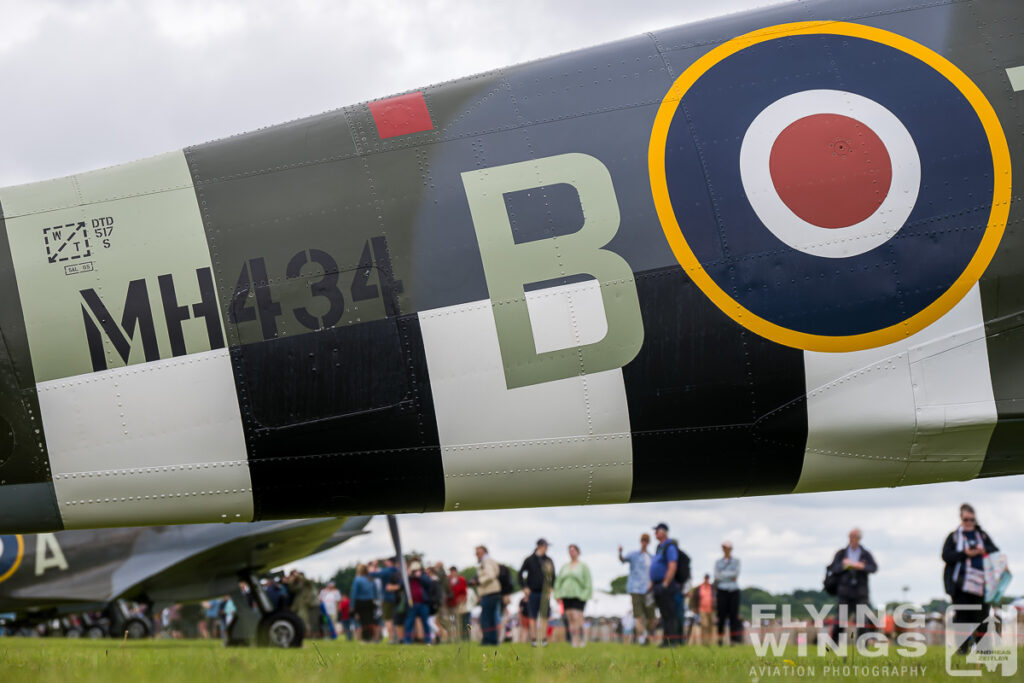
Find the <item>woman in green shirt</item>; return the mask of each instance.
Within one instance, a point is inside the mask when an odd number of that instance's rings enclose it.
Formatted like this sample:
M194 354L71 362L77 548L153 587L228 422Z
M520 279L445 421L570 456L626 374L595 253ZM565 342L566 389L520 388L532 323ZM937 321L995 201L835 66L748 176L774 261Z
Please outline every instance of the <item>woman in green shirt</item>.
M581 647L585 646L584 633L584 620L583 613L586 601L592 597L592 586L590 570L587 565L579 561L580 551L578 545L572 544L568 547L570 562L562 567L554 583L554 597L562 601L565 615L568 623L569 632L573 647Z

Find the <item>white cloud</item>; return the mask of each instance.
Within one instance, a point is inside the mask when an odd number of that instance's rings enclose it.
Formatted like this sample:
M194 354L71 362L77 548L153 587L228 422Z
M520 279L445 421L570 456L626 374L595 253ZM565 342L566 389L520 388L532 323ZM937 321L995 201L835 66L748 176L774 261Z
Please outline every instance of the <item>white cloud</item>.
M320 0L293 2L110 1L74 2L43 0L34 3L0 2L5 29L0 36L0 81L4 86L4 106L0 112L4 144L0 167L0 185L30 182L127 161L422 86L676 24L699 16L752 4L746 0L728 0L710 8L664 0L646 2L643 13L622 2L570 0L563 2L471 3L436 0L413 2L343 3Z

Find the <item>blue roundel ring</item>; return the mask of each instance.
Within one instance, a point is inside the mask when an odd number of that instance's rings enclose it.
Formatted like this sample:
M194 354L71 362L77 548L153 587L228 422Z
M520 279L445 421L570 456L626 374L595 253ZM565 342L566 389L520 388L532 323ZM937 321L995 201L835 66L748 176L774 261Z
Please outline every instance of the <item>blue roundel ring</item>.
M883 345L911 335L943 316L975 285L996 251L1008 218L1011 184L1009 149L1000 123L984 95L954 64L925 47L888 31L842 22L807 22L772 27L736 38L707 53L680 76L662 102L653 127L649 153L652 192L664 233L684 270L721 310L748 329L785 345L816 351L851 351Z
M15 573L20 565L24 554L24 543L22 535L0 535L0 582L3 582Z

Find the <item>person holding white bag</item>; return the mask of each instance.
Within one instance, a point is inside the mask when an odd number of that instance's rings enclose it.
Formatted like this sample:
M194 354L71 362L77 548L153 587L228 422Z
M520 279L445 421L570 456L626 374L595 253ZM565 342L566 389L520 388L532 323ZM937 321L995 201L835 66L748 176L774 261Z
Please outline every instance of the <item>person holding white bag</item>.
M989 536L977 523L975 512L971 505L965 503L960 506L960 526L947 536L942 552L942 558L945 563L944 578L945 588L954 606L958 606L953 617L953 623L980 624L971 637L965 638L958 652L966 653L972 644L981 638L987 630L986 620L991 606L985 602L985 574L984 559L987 554L998 552L998 548Z

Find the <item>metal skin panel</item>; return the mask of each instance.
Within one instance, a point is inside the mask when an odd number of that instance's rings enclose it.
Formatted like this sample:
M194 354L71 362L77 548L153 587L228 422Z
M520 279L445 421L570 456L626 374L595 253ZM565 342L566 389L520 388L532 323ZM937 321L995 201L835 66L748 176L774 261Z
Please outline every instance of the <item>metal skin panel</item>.
M979 293L976 287L953 311L932 326L905 341L865 351L843 354L807 353L807 407L809 418L807 450L797 491L905 485L976 477L982 465L997 416L989 374ZM862 428L866 424L872 425L870 432Z
M253 503L247 457L228 351L223 349L99 372L86 377L54 380L38 384L44 423L62 426L48 431L54 485L66 529L111 526L129 518L140 524L160 524L172 519L177 522L226 521L252 521Z
M860 3L816 0L733 15L501 70L187 149L173 179L162 186L117 170L1 193L24 313L3 312L10 363L37 369L22 391L70 372L89 383L92 371L217 349L217 330L229 352L256 519L303 515L770 494L855 486L884 486L1024 472L1017 431L1024 422L1024 371L1020 359L1022 221L1010 180L1012 161L1022 155L1024 116L1011 76L1024 62L1023 13L1015 0L871 0ZM811 253L778 237L786 231L758 209L759 193L783 191L811 203L829 174L781 187L773 171L746 168L743 140L761 112L795 94L814 107L829 99L857 125L863 100L880 101L911 142L899 148L881 131L889 155L911 148L919 158L920 186L905 189L907 159L887 157L897 192L918 192L896 231L886 225L877 247ZM188 237L205 239L205 261L142 273L157 324L147 350L140 284L131 289L126 262L60 278L113 278L119 300L104 315L96 300L74 290L43 306L33 295L31 258L46 264L45 237L17 222L46 207L73 226L89 192L118 204L109 182L120 177L129 195L147 181L153 208L173 200L190 206ZM46 314L78 336L77 360L32 335ZM524 472L541 466L568 468L548 482ZM6 330L27 326L32 355ZM821 228L823 241L844 239L839 223ZM1 467L24 468L31 456L18 454ZM118 417L117 407L97 402L105 420ZM155 279L173 270L173 295ZM614 447L577 447L603 435ZM220 320L201 319L215 300ZM594 296L560 298L568 287ZM935 109L954 112L956 130ZM68 302L75 313L46 313Z
M767 341L741 328L725 317L677 267L644 273L636 279L645 327L645 344L636 358L623 369L633 434L634 466L633 501L657 501L674 497L703 498L790 493L798 480L808 428L804 397L803 352Z
M252 499L242 431L212 276L209 252L191 179L181 151L63 179L0 190L24 314L43 427L48 432L49 462L64 527L114 526L126 518L149 524L220 519L247 521L252 518Z
M40 382L223 347L223 331L210 293L204 292L203 279L209 277L210 257L191 180L181 152L176 152L118 167L0 191L25 317L36 382ZM83 329L94 332L77 344L67 344L66 331ZM208 304L206 309L180 310L196 302ZM102 320L108 312L114 320Z
M445 510L623 502L628 501L632 484L632 453L626 393L621 370L616 369L510 389L506 386L491 301L480 301L421 313L420 317L437 416L445 474ZM597 281L533 291L526 295L534 331L543 330L543 336L535 336L537 351L570 348L604 338L608 326Z

